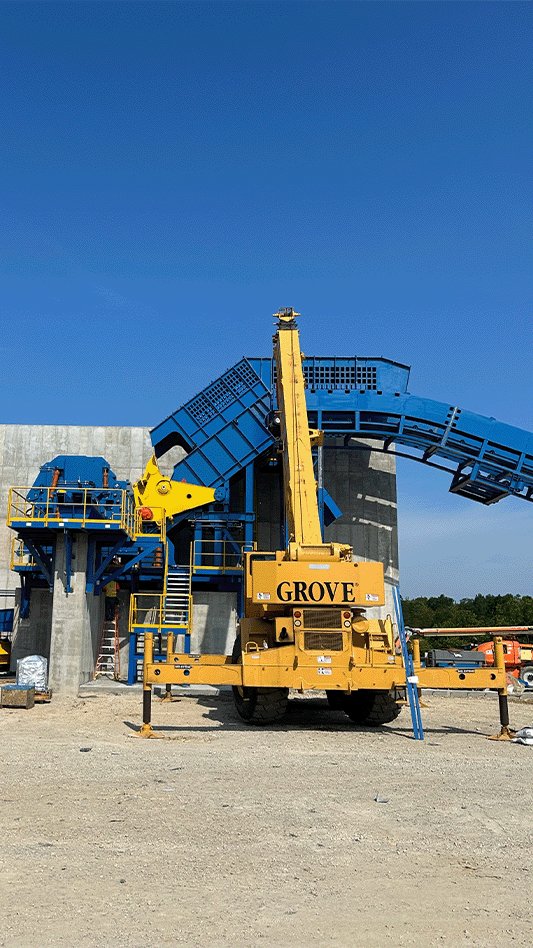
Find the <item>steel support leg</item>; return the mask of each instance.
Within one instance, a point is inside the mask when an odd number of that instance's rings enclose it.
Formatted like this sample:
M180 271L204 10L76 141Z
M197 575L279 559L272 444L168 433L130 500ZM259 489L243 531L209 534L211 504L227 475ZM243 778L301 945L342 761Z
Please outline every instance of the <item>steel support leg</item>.
M500 734L491 735L489 739L496 740L512 740L515 736L515 732L510 729L509 724L509 720L507 688L498 690L500 722L501 726ZM494 665L505 672L505 660L503 646L503 641L501 636L494 636L493 652L494 656Z
M156 734L153 730L151 724L151 709L152 689L151 684L146 684L146 665L152 663L153 659L153 633L149 632L145 632L144 641L144 671L143 678L144 682L143 693L143 722L140 731L136 732L137 736L147 738L161 738L165 735Z

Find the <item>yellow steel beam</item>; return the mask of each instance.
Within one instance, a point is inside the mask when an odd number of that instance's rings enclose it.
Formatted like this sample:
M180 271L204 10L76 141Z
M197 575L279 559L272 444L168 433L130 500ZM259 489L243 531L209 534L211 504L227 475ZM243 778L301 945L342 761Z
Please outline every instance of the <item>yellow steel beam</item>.
M321 689L350 691L359 689L388 690L405 686L405 671L401 663L349 667L349 663L335 664L336 656L326 656L332 659L332 663L318 662L318 656L311 657L306 655L297 662L293 660L293 649L271 649L243 654L243 664L232 664L230 656L177 654L171 656L172 661L145 663L145 684L185 684L240 685L247 687L263 687L303 689ZM455 668L417 668L418 687L437 689L505 689L505 673L497 668L476 669L469 674Z
M291 309L274 314L278 319L278 330L273 339L276 374L277 395L283 451L284 492L289 540L286 558L293 560L328 558L332 560L352 559L353 548L344 544L323 544L312 455L312 443L322 443L322 432L309 428L305 396L305 384L302 368L303 355L300 349L296 317L300 315Z

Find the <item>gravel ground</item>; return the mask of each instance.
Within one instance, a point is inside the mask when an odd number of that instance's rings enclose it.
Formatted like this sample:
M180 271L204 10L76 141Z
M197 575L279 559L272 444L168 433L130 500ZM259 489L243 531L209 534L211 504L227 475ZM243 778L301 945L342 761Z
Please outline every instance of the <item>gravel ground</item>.
M3 743L2 800L3 836L1 867L3 920L0 924L0 945L9 948L138 948L165 945L295 948L381 948L409 946L530 947L532 924L531 746L485 740L498 729L497 702L488 697L459 698L431 696L422 712L426 739L414 742L406 709L394 724L375 730L357 728L340 712L330 712L323 697L291 701L285 725L260 730L237 721L229 694L184 697L177 703L153 703L153 723L166 740L138 740L133 734L141 719L141 694L129 692L118 695L88 693L82 698L57 700L28 710L0 709ZM533 723L533 705L511 703L511 724L519 727Z

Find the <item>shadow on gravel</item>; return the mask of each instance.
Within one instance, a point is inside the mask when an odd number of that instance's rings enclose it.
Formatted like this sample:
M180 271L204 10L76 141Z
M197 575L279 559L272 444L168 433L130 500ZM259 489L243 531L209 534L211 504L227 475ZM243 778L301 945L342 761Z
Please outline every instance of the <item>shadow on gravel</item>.
M312 731L366 733L394 738L414 740L408 709L403 710L401 718L391 726L367 727L354 724L342 711L330 709L326 699L320 698L289 700L286 715L282 722L274 725L248 725L239 718L231 695L220 694L211 696L190 696L189 700L197 702L199 706L205 709L204 717L207 723L199 726L180 725L180 708L176 704L175 724L160 724L157 719L157 712L155 708L152 723L153 731L163 736L167 733L206 733L220 730L220 724L226 730L249 732L257 728L264 732ZM437 735L454 734L471 735L483 738L487 736L472 729L446 725L442 727L423 727L426 738ZM125 725L134 732L140 730L140 724L124 721ZM183 695L181 700L188 700Z
M344 713L330 709L326 699L318 698L301 700L297 699L289 700L286 715L280 723L269 725L251 725L244 722L240 719L234 705L232 695L198 697L198 704L206 709L205 717L213 721L217 721L226 727L246 731L258 729L262 731L284 732L294 730L350 731L355 729L359 730ZM361 730L371 730L366 728Z

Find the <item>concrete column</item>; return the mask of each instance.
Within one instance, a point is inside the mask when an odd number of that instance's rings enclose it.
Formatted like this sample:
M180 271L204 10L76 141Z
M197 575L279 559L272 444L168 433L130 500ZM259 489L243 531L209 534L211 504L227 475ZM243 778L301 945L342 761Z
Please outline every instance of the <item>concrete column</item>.
M65 536L58 533L56 549L49 674L50 686L57 695L74 695L78 693L79 685L93 678L103 618L103 598L86 593L86 580L88 539L86 533L76 532L73 539L71 584L72 592L66 593L66 551Z
M354 548L354 561L377 561L383 563L385 580L385 607L365 610L368 618L384 618L388 615L395 616L392 586L398 584L398 547L397 524L396 471L394 456L374 451L371 447L381 447L381 442L369 441L364 445L358 441L358 447L327 447L324 451L324 466L325 486L343 513L341 517L325 530L325 539L349 544Z
M198 591L193 598L193 626L191 638L191 651L207 654L231 654L236 635L237 617L237 598L235 593L229 592L212 592Z

